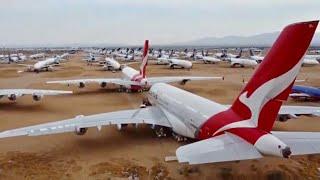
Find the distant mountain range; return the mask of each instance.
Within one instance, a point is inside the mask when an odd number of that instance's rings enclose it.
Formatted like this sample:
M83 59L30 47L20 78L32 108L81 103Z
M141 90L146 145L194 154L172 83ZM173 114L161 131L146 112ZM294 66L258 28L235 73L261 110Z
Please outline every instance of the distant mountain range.
M208 37L195 40L187 42L173 44L175 45L179 45L198 46L214 46L221 47L219 46L236 47L240 47L238 46L247 47L266 47L271 46L276 39L280 33L281 32L275 32L271 33L266 33L250 36L227 36L219 38L215 37ZM311 46L320 46L320 33L317 33L314 37Z

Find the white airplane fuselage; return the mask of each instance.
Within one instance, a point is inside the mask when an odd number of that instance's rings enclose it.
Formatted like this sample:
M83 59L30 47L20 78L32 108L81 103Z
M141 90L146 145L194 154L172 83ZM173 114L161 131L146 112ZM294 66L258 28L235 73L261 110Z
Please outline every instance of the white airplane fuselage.
M112 58L107 58L109 57L105 58L106 63L104 67L104 69L111 70L121 70L121 66L117 61Z
M227 109L227 107L191 93L169 85L164 83L157 83L150 88L148 95L148 99L151 104L160 108L165 115L172 126L172 131L180 135L191 138L196 138L196 133L203 123L207 120L212 116Z
M187 69L191 69L192 67L192 62L186 60L176 59L171 59L167 60L169 61L169 67L173 69L176 67L184 68Z
M122 70L122 76L124 80L137 82L138 83L142 83L147 85L147 79L142 77L138 71L130 67L124 67ZM139 85L130 85L129 87L127 86L126 88L134 91L143 90L141 89L146 88Z
M221 60L214 57L207 56L203 56L202 60L206 63L216 63L221 61Z
M234 67L238 66L243 67L255 67L258 63L254 60L239 58L230 58L231 66Z
M38 72L44 69L44 68L48 68L51 66L49 65L57 64L58 62L56 58L48 58L48 59L41 61L38 62L33 65L33 70Z
M303 66L315 66L320 64L319 61L313 58L314 59L310 58L304 58L303 61Z

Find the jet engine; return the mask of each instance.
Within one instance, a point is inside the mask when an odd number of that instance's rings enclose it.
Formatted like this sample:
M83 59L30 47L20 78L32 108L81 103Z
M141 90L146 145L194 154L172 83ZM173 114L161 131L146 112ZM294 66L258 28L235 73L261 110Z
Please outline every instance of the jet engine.
M263 135L256 141L254 145L262 154L275 156L287 158L291 155L291 152L290 147L285 144L280 140L276 137L271 134L267 134Z
M75 128L75 134L78 135L83 135L87 132L87 128L77 128L79 127Z
M85 87L85 83L84 82L80 82L79 84L79 88L84 88Z
M10 94L9 96L8 94L8 99L11 101L16 101L17 98L21 96L22 95L16 94Z
M105 82L101 82L100 86L103 88L105 88L107 85L107 83Z
M33 94L32 97L34 101L40 101L42 99L43 95L39 94Z

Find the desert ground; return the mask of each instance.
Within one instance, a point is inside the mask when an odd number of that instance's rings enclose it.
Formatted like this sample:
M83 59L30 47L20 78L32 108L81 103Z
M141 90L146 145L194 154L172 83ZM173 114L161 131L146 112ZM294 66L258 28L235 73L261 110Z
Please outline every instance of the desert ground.
M268 157L262 159L199 165L190 165L164 161L164 157L174 155L177 148L185 143L176 142L173 138L157 138L147 126L132 127L119 131L113 126L103 127L100 132L95 128L90 129L84 136L77 136L71 133L37 137L21 137L0 139L0 179L126 179L130 176L137 175L141 179L294 179L319 179L320 155L299 156L288 159L283 159ZM112 86L102 89L97 85L92 84L82 89L52 84L44 84L49 80L85 78L120 77L120 72L113 73L99 70L99 66L87 66L78 53L66 61L53 72L30 73L32 72L16 73L24 68L14 64L8 65L4 64L0 65L0 88L33 88L67 90L74 90L74 95L52 96L47 96L39 102L34 102L30 96L21 97L15 102L11 102L5 98L0 99L0 131L53 121L61 120L74 117L81 114L87 115L127 109L138 108L147 92L143 93L120 93ZM238 94L244 85L243 81L248 81L254 70L250 68L230 68L227 63L213 64L206 64L198 63L194 65L192 70L173 70L161 65L154 65L151 60L147 69L147 76L190 75L224 76L225 80L217 80L190 82L183 86L178 84L173 85L217 102L226 104L230 104ZM320 131L320 117L300 117L296 119L275 123L274 130L307 131ZM306 81L298 84L320 86L320 66L316 67L303 67L297 79L306 79ZM320 102L296 102L290 99L286 104L319 106ZM129 65L138 69L139 64Z

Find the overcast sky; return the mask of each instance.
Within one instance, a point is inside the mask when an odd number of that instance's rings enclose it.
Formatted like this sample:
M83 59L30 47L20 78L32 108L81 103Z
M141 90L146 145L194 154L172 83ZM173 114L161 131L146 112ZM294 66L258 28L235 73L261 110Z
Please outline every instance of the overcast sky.
M268 32L280 31L286 25L293 22L299 21L320 19L320 0L220 0L220 1L208 0L109 0L0 0L0 45L21 44L21 45L42 44L97 43L120 44L142 44L144 39L150 39L153 44L165 44L177 42L183 42L205 37L220 37L230 35L250 35Z

